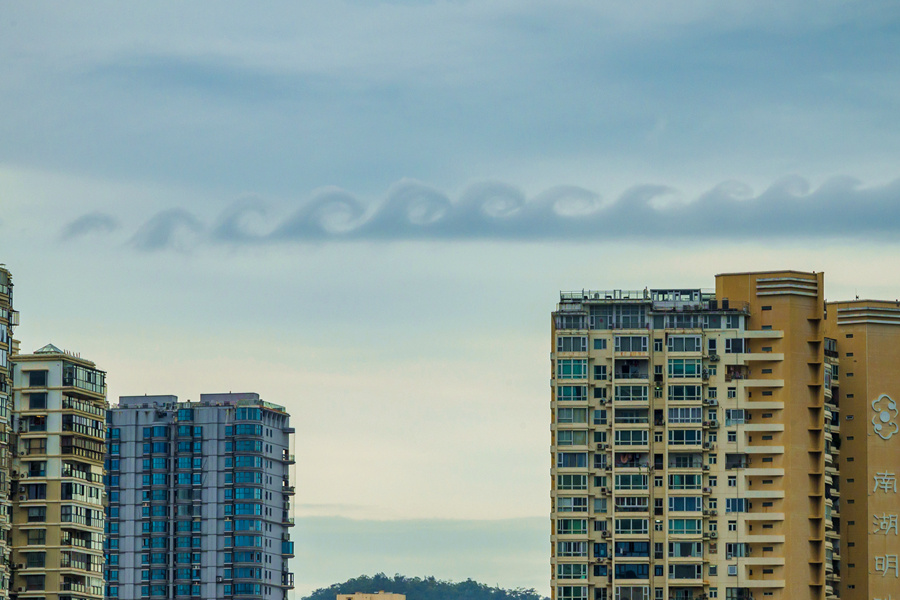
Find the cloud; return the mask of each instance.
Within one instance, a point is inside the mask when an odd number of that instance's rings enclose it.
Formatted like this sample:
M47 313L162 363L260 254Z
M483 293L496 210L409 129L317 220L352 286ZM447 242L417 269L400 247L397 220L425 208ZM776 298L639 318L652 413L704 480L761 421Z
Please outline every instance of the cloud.
M198 219L191 213L183 209L170 209L156 214L140 227L131 240L131 244L140 251L156 251L171 248L180 248L179 239L180 234L185 231L197 233L202 231L203 227Z
M119 221L109 214L97 211L83 215L68 223L62 230L60 236L64 240L70 240L83 237L88 235L100 233L100 234L111 233L119 228Z
M859 180L847 177L833 178L814 189L806 179L797 176L780 179L755 196L750 186L737 181L725 181L694 198L685 198L673 185L635 184L614 201L603 202L600 194L580 186L554 186L529 198L519 186L490 180L469 185L455 198L420 181L404 179L390 187L381 202L368 202L339 187L320 188L279 219L263 199L250 195L225 208L207 228L197 214L181 208L159 211L138 228L129 243L140 251L157 251L205 243L232 246L348 241L463 240L514 241L589 241L603 238L688 237L700 233L711 239L744 239L788 236L857 238L871 235L884 236L897 232L900 215L900 180L874 186L864 186ZM62 228L60 238L67 241L98 233L110 233L121 228L119 219L105 212L93 211L76 218Z
M455 199L433 187L414 180L402 180L390 187L381 203L369 203L338 187L321 188L281 219L266 219L272 211L258 198L243 199L223 210L206 233L200 218L182 208L161 211L141 226L131 241L141 251L163 250L187 241L182 234L193 233L196 242L236 247L293 243L424 241L596 241L605 239L674 238L686 239L698 236L719 240L835 237L853 239L900 235L900 179L869 187L850 177L834 178L813 189L808 180L796 176L778 180L756 196L747 185L734 181L724 182L690 200L672 186L652 184L634 185L613 202L603 202L599 193L577 186L555 186L529 198L521 188L502 182L479 182L469 186ZM95 219L93 212L73 222L89 224Z

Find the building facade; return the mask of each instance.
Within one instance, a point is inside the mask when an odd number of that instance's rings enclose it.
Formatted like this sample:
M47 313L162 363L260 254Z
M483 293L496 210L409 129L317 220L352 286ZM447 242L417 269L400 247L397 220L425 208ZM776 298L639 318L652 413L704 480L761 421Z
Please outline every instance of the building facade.
M13 285L11 273L4 267L0 265L0 600L4 600L9 597L10 581L11 548L9 543L11 536L11 519L12 507L10 495L10 469L13 457L11 444L12 436L11 420L12 416L12 366L9 357L16 352L13 331L18 322L18 314L13 307Z
M105 492L103 482L103 466L106 430L105 374L92 362L48 345L30 354L13 355L13 421L15 425L15 455L10 471L12 504L11 563L13 574L11 595L22 600L79 600L103 599L103 554Z
M900 336L900 306L866 300L825 305L822 273L781 272L718 275L714 293L697 289L563 292L552 320L552 541L552 587L554 600L695 600L708 598L774 600L899 597L896 476L900 454L889 445L900 442L896 403L900 386L895 357Z
M233 598L285 600L294 580L287 561L293 555L291 503L294 489L290 474L294 459L291 448L293 430L283 407L260 400L259 394L203 394L198 402L179 402L176 396L122 396L109 413L108 446L108 537L107 598Z

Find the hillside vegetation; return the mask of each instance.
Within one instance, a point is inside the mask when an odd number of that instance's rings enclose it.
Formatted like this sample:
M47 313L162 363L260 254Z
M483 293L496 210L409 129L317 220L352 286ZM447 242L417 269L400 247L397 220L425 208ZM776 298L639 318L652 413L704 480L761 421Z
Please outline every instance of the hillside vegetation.
M373 593L381 591L407 595L407 600L548 600L532 589L519 588L512 590L489 586L469 579L461 582L453 582L437 580L433 577L420 578L416 577L411 578L400 575L389 577L382 573L374 576L362 576L314 591L303 600L335 600L336 594Z

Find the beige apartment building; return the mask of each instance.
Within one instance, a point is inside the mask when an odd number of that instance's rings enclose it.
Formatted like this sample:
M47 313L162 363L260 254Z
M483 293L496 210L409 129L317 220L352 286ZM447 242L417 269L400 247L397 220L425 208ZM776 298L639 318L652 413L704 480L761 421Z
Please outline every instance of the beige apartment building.
M13 356L13 418L15 425L15 454L10 473L12 484L12 595L20 600L81 600L102 599L104 595L104 508L106 495L103 481L107 407L105 373L97 369L96 364L48 344L34 353Z
M896 481L900 460L900 421L895 400L900 394L900 376L894 366L900 334L900 307L897 302L858 301L825 304L823 274L781 271L718 275L714 292L692 289L563 292L552 320L551 377L552 490L551 575L554 600L791 600L851 598L900 599Z

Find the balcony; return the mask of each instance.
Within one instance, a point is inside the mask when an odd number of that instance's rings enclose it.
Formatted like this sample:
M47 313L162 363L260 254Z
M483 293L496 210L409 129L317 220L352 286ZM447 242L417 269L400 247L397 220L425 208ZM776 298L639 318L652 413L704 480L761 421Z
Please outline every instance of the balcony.
M620 359L615 361L614 377L618 380L647 380L649 376L648 361L637 359Z
M282 579L281 586L290 589L294 589L294 574L289 572L282 574Z

